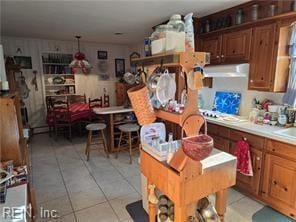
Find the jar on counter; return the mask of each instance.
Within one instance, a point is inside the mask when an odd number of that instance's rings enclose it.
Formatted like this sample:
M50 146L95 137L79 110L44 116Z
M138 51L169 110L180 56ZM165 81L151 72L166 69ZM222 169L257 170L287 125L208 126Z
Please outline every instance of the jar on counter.
M235 24L237 25L242 24L243 20L243 13L242 9L239 9L236 14L235 19Z
M258 18L258 13L259 5L257 4L253 4L255 5L252 5L251 17L252 21L256 21Z
M151 39L151 53L152 55L162 53L166 51L166 32L171 30L174 28L170 25L159 25L159 27L158 25L153 33L152 32Z
M276 8L275 4L271 4L269 7L269 15L270 17L275 16L276 12Z
M206 20L205 29L206 34L208 32L210 32L210 21L208 20Z
M172 25L174 29L178 32L184 32L185 30L185 26L184 22L183 22L180 14L176 14L172 15L168 23L166 24L171 25Z
M251 112L249 114L249 120L251 123L255 123L259 114L259 110L257 108L253 108Z

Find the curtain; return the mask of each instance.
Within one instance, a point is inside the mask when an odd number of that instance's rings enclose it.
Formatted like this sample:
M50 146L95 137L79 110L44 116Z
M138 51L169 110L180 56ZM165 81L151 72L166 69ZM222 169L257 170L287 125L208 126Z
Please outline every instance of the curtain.
M289 47L290 61L289 79L287 87L287 90L283 98L283 102L293 107L296 107L296 22L294 22L291 26L291 35Z

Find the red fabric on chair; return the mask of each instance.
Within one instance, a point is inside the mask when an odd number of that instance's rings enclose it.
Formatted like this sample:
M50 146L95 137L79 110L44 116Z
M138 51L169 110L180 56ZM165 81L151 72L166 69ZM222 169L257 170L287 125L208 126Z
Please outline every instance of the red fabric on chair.
M236 147L235 154L237 158L237 171L247 176L253 176L253 172L250 153L250 148L248 142L245 140L241 140L236 143Z
M89 110L89 104L87 103L72 103L74 104L70 104L69 107L69 111L73 113L80 112L90 111Z
M52 110L48 110L47 113L46 122L49 127L55 126L54 125L54 114Z

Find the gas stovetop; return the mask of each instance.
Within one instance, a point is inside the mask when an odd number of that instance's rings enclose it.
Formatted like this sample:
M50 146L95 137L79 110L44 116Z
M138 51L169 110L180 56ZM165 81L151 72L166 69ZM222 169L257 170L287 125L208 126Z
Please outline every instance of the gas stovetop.
M240 116L236 115L228 114L213 110L204 110L200 109L200 113L204 116L214 118L218 120L230 122L237 123L244 122L248 121L247 118Z

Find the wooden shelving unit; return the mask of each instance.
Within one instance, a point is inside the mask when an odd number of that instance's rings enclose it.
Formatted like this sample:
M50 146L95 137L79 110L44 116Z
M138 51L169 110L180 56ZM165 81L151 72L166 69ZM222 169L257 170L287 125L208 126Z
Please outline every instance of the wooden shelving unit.
M131 61L133 65L137 66L140 68L144 67L147 74L151 75L156 67L162 64L166 67L176 67L179 71L187 74L192 71L194 66L198 65L202 67L210 62L210 57L209 53L203 52L181 52L179 53L167 53L159 55L148 57L143 58L135 59ZM188 87L187 96L187 104L185 105L185 109L182 114L167 112L163 110L155 110L156 115L157 117L179 125L180 126L182 125L184 120L190 115L198 113L197 96L197 91L192 90ZM177 83L177 88L181 88L180 87Z
M75 76L72 71L69 65L73 58L73 54L59 53L55 52L53 53L49 52L47 53L42 53L41 57L42 61L43 73L43 82L45 99L46 101L46 97L65 97L75 95ZM63 84L59 84L52 82L55 77L61 77L66 80ZM48 80L51 79L51 81Z
M180 147L169 163L159 161L145 151L141 149L141 172L147 179L147 186L149 206L149 222L155 221L156 211L155 192L155 188L159 189L165 195L174 202L174 214L175 221L187 221L187 216L195 214L197 201L202 198L212 193L216 193L216 209L222 222L224 221L224 214L226 210L226 204L227 188L235 184L236 166L235 159L231 158L231 160L223 162L219 167L213 167L208 170L204 170L204 167L200 161L195 161L186 156L181 147ZM132 60L133 64L145 69L147 74L151 75L155 68L161 64L166 67L178 67L179 72L183 72L186 76L197 64L202 66L209 63L209 54L204 52L185 52L181 53L176 53L160 55ZM187 87L187 100L183 114L172 113L161 110L155 110L156 116L161 119L182 126L187 136L193 136L197 134L204 122L203 118L197 115L198 111L197 100L197 90L193 90Z

